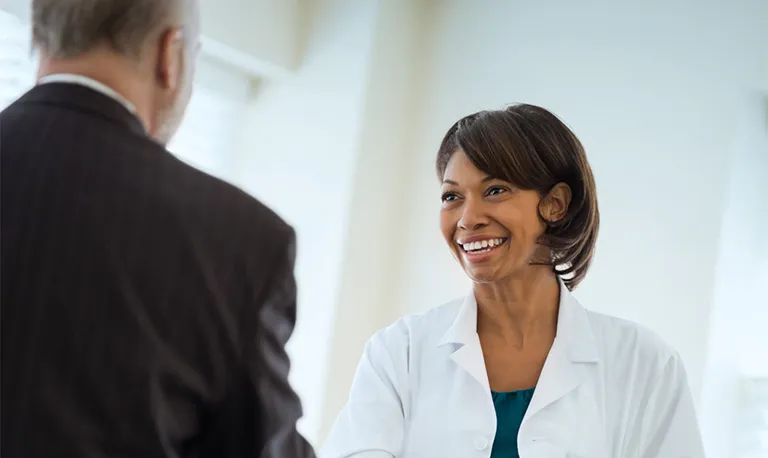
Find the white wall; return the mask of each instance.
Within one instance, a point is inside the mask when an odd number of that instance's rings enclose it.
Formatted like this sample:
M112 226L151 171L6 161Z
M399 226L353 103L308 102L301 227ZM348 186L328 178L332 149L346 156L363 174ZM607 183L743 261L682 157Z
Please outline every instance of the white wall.
M222 44L226 49L213 45L224 54L242 64L251 65L259 71L292 71L296 69L301 57L304 45L304 33L302 29L306 27L305 21L310 0L200 0L203 31L210 44Z
M326 380L328 356L342 261L347 243L346 239L358 143L369 77L371 50L378 5L376 0L317 0L310 10L309 48L297 72L275 81L267 81L250 104L243 122L244 129L234 180L248 191L274 208L294 226L298 235L298 256L296 273L299 284L299 312L297 328L289 346L293 363L291 380L303 400L305 415L300 428L311 441L317 441Z
M389 281L400 266L402 251L398 249L406 235L402 230L404 221L398 212L409 195L402 179L403 165L408 163L412 152L409 140L415 116L413 103L417 96L415 83L421 55L417 35L421 12L419 3L408 0L389 0L379 2L375 38L371 53L371 65L359 140L356 147L358 156L353 178L353 190L350 202L350 215L343 248L344 258L336 304L334 329L328 369L332 377L326 387L323 415L319 440L324 440L337 413L347 400L351 381L365 342L382 324L393 321L400 315L395 288Z
M761 271L766 265L766 238L765 228L768 224L768 122L765 115L768 107L760 94L755 94L744 103L745 110L740 117L740 127L728 151L731 157L728 179L729 185L721 233L713 309L710 318L710 330L700 413L704 438L711 457L732 457L739 444L739 436L753 425L743 424L741 392L744 378L748 376L768 376L768 335L765 331L765 325L768 321L768 301L763 290L767 284L759 285Z
M0 0L0 9L10 13L20 18L26 22L29 22L30 12L31 0Z

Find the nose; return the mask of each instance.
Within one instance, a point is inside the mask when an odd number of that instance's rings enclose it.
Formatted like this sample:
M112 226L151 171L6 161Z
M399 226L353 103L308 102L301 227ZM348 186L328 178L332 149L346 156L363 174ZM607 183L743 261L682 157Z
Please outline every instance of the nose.
M463 206L461 216L458 222L459 228L466 230L476 230L485 226L489 223L489 219L485 211L483 203L480 201L467 199Z

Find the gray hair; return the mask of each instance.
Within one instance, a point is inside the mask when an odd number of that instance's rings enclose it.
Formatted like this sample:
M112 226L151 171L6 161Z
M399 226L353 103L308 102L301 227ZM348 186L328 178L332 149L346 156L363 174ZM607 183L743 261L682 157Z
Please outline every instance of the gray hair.
M147 40L154 31L163 26L184 26L189 19L191 0L32 0L32 37L35 46L41 48L49 57L58 58L74 57L89 52L97 46L106 44L119 54L138 58Z

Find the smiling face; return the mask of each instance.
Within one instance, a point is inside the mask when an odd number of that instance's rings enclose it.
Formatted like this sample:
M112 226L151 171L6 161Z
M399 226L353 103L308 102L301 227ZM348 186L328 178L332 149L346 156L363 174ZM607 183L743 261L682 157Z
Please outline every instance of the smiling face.
M452 252L470 278L477 283L496 282L519 274L533 264L539 264L548 262L548 250L538 243L547 226L544 220L555 221L565 214L570 196L568 187L563 184L557 185L543 198L537 191L519 189L511 183L492 177L475 166L463 151L458 150L451 156L444 173L441 194L442 206L440 215L441 231Z
M461 118L445 134L437 154L436 169L442 188L441 229L450 249L470 278L477 282L496 282L510 277L521 278L537 269L546 268L562 278L569 290L575 288L585 276L591 262L599 226L599 214L594 180L582 145L570 129L552 113L536 105L518 104L502 110L482 111Z
M515 274L528 266L541 247L536 243L547 227L539 217L538 208L541 197L536 191L518 189L512 184L492 177L475 167L463 151L459 150L453 154L445 170L442 186L442 206L440 216L442 233L452 252L470 278L476 282L494 282Z

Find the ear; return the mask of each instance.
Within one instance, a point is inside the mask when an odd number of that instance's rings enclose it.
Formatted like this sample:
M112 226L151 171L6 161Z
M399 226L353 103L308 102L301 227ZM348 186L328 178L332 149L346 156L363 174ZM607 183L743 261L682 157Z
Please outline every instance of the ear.
M552 187L545 197L539 202L539 211L543 219L549 223L556 223L562 220L566 215L571 202L572 196L570 187L565 183L561 182Z
M183 72L183 33L182 29L176 28L169 28L162 33L160 37L156 74L158 82L161 87L170 91L176 91L180 84L180 78Z

